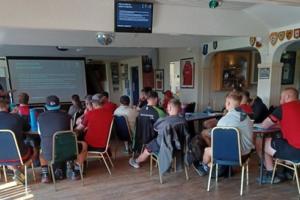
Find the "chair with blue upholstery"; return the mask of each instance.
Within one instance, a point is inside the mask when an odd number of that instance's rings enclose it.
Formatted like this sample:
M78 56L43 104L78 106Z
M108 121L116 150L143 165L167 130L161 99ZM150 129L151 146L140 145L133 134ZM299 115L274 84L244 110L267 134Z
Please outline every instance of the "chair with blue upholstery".
M298 160L286 160L278 158L275 161L275 165L274 165L272 177L271 182L273 185L273 182L277 166L280 165L289 169L293 170L294 172L294 179L296 178L297 187L299 195L300 195L300 189L299 182L298 171L297 169L300 165L300 159Z
M246 169L246 184L248 185L249 176L249 172L248 167L249 157L246 157L246 159L242 159L241 150L240 138L240 134L238 129L233 127L216 127L212 129L211 140L212 155L211 162L212 164L210 168L208 183L207 190L208 191L210 190L210 186L212 171L215 165L216 171L215 178L217 184L218 180L218 169L219 165L228 166L239 166L242 168L241 177L241 182L240 195L243 196L244 175L245 167Z
M78 154L78 150L77 139L76 134L70 130L71 131L59 131L54 134L53 137L52 159L50 163L48 164L51 170L52 177L54 184L55 190L56 192L56 184L54 172L53 167L54 164L76 159ZM80 166L80 170L79 168L82 184L83 186L83 183L82 166Z
M126 116L116 115L114 116L115 126L115 130L118 138L122 141L127 141L129 143L133 142L132 141L132 134L129 125L128 120ZM116 154L116 152L114 153ZM116 155L114 156L116 157Z
M0 130L0 166L3 166L5 181L7 181L7 179L5 171L5 166L20 166L24 167L25 179L25 191L27 194L28 190L27 165L31 165L33 174L34 181L36 181L34 169L33 164L31 159L29 159L25 162L23 162L23 161L15 135L11 130L6 130L2 129L4 130Z

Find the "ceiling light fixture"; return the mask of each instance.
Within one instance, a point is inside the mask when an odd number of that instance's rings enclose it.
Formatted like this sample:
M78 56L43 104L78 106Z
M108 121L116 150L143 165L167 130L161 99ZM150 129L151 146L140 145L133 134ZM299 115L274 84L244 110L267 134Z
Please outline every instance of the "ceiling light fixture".
M114 33L108 33L98 32L96 36L97 41L102 45L106 45L104 46L110 45L113 41L115 37Z
M219 6L223 5L222 4L222 0L209 0L209 8L213 9L218 7Z

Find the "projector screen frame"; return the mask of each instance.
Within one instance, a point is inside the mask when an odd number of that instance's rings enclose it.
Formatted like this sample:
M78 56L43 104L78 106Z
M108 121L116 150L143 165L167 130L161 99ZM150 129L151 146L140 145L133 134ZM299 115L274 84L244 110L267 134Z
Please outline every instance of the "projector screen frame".
M86 72L86 58L84 57L54 57L36 56L7 56L6 59L7 64L8 76L9 85L12 90L16 88L14 88L12 87L11 76L11 74L9 62L10 59L21 60L76 60L83 61L84 65L84 69L85 75L84 73L85 79L85 89L87 93L87 89ZM70 101L62 101L59 103L64 104L70 104L71 102L71 98ZM30 105L41 105L45 103L43 103L30 103ZM12 99L14 103L15 101L14 96L12 94Z

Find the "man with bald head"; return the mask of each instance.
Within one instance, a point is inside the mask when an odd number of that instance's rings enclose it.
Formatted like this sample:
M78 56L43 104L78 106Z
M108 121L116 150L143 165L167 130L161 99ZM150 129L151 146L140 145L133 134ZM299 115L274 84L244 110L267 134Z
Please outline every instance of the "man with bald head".
M270 183L273 167L273 157L282 159L293 160L299 160L300 156L300 128L299 124L300 120L300 102L298 98L299 92L294 88L290 87L283 90L281 94L280 105L279 107L275 109L271 115L263 121L262 126L264 128L268 128L276 124L280 124L282 134L282 138L267 138L265 144L265 166L267 171L265 183Z

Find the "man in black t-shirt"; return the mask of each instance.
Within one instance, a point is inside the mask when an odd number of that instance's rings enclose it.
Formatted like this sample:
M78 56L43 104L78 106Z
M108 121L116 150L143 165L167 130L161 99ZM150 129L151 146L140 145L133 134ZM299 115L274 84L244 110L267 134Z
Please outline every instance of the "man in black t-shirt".
M24 144L23 137L23 132L28 131L30 128L26 122L18 115L16 114L12 114L8 112L8 105L6 100L4 99L0 99L0 129L6 129L10 130L14 132L19 149L23 162L25 162L32 158L33 153L32 149ZM17 181L24 183L24 175L15 167L11 167L15 174L14 179ZM16 166L14 164L15 161L10 161L12 162L12 166ZM7 163L7 161L4 162ZM1 164L1 159L0 162Z
M71 129L71 117L65 112L60 111L60 102L57 96L52 95L47 97L46 101L46 105L47 111L39 115L38 120L38 125L39 131L41 138L41 150L42 150L41 154L40 159L42 170L42 183L49 183L50 181L48 169L48 162L52 160L52 155L53 135L58 131L65 131ZM78 156L78 163L82 164L86 156L87 147L85 143L81 143L82 150ZM77 180L79 177L79 169L80 165L76 164L71 178ZM58 176L62 179L63 177L61 171Z

